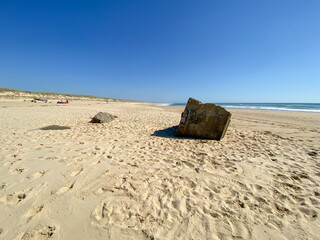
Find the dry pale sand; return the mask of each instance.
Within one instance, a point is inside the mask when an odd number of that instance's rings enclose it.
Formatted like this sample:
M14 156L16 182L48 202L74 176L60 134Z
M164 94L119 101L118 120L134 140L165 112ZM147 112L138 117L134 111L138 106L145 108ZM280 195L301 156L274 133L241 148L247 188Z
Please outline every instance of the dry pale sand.
M182 108L156 107L149 104L131 103L72 102L68 105L62 105L3 100L0 103L1 144L0 161L0 239L6 239L206 239L320 239L320 150L320 114L261 111L232 110L232 121L226 136L220 143L216 141L175 138L171 127L179 123ZM90 117L100 111L106 111L119 117L109 124L89 124ZM52 125L69 127L64 130Z

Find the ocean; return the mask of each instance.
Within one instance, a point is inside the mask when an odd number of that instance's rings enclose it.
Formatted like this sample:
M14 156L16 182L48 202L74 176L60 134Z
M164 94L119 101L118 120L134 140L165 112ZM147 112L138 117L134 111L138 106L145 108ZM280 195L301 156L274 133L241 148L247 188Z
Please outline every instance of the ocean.
M320 103L215 103L215 104L226 108L233 109L245 109L262 110L283 111L303 112L307 112L320 113ZM157 104L157 106L184 106L187 104L185 103L160 103L162 104Z

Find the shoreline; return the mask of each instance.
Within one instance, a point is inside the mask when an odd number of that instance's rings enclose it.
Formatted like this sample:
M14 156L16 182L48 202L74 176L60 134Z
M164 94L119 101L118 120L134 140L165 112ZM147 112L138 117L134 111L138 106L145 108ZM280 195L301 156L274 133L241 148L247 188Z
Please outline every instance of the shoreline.
M271 107L261 106L267 104L272 105L272 103L261 103L260 107L258 103L249 103L248 102L248 106L237 106L232 107L228 105L230 105L229 103L226 107L226 104L214 103L215 105L223 107L228 110L235 109L252 110L271 111L278 111L293 112L297 112L316 113L320 113L320 104L318 103L299 103L301 106L301 104L308 105L319 105L319 109L295 109L276 107ZM169 103L154 103L155 105L153 106L166 107L184 107L187 105L177 105ZM275 103L278 104L282 104L280 105L286 104L288 105L293 104L297 104L295 103ZM254 106L249 106L251 104L258 104L257 106L253 107ZM239 104L241 103L236 103Z

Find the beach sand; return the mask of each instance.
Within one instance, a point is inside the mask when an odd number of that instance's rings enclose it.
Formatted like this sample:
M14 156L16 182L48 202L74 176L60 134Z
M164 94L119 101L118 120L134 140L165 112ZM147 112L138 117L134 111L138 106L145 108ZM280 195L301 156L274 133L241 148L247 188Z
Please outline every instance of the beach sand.
M0 239L211 239L320 239L320 114L310 113L243 110L230 110L233 115L225 138L221 141L176 138L172 127L178 125L183 108L153 106L146 103L108 103L89 101L72 101L67 105L58 105L54 103L35 103L2 99L0 103L0 177ZM89 119L102 110L118 116L115 120L107 124L91 124Z

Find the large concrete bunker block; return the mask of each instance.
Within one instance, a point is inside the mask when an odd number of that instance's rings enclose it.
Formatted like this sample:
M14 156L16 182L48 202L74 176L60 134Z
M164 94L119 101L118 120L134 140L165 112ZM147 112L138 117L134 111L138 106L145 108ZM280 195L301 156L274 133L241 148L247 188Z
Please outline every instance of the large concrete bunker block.
M224 136L227 130L231 117L231 113L224 109L223 107L210 103L203 104L199 101L190 97L184 111L181 116L181 120L177 132L177 136L191 137L207 139L221 140Z

